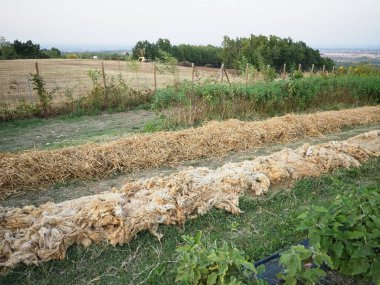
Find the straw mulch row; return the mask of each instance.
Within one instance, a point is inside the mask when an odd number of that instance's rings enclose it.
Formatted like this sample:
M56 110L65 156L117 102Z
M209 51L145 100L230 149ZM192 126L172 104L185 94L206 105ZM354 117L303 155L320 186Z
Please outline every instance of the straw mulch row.
M272 143L286 142L337 131L344 127L380 123L380 106L373 106L337 111L321 112L313 114L299 115L288 115L272 118L264 121L246 122L235 120L208 123L204 126L175 132L163 132L137 135L103 144L90 144L53 150L33 150L16 153L0 153L0 199L4 199L15 192L24 191L74 179L84 179L105 177L117 172L127 172L170 164L183 160L188 160L206 157L213 157L226 155L230 151L244 150Z
M141 231L148 230L159 238L162 236L157 232L159 225L182 225L189 219L205 214L213 208L219 208L235 214L240 213L239 198L243 195L257 196L269 191L271 186L289 183L304 177L317 176L341 167L357 167L372 157L380 157L380 130L363 134L341 142L336 141L312 146L307 144L295 150L286 149L268 156L259 157L253 160L226 164L215 170L204 167L190 168L168 176L153 177L125 184L121 189L113 189L113 191L66 201L58 204L49 202L38 207L28 206L21 208L0 208L0 271L7 267L13 267L20 263L35 264L54 259L63 259L68 248L74 244L88 246L93 243L107 242L114 245L127 243Z

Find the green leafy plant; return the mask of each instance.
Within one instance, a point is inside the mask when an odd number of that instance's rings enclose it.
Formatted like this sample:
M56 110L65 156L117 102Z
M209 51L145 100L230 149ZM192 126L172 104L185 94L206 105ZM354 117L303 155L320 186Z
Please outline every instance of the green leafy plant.
M41 76L37 74L31 74L31 79L33 86L33 91L34 89L37 93L38 99L39 99L39 103L42 113L43 116L47 117L49 114L50 103L51 103L53 96L53 94L57 92L59 88L55 88L51 91L47 91L46 86L46 84L42 76Z
M324 263L331 267L333 266L331 258L325 253L318 250L314 247L306 248L302 245L298 245L290 247L290 249L282 253L279 262L286 270L277 276L284 280L286 285L296 285L298 280L303 284L315 284L318 280L326 275L325 271L324 271L318 267Z
M210 246L203 244L201 240L202 232L198 232L195 237L189 236L182 236L186 244L176 249L179 259L179 265L177 271L176 282L183 284L205 284L209 285L218 284L222 285L225 284L235 285L240 284L266 284L263 280L257 278L257 274L265 271L263 266L256 269L252 261L248 260L243 251L237 249L234 245L230 245L225 242L219 247L216 242Z
M299 216L301 223L299 230L307 230L311 246L309 250L297 245L282 254L280 262L286 269L285 273L280 276L289 284L294 284L299 279L313 285L323 274L318 268L306 269L302 264L309 262L318 266L324 263L332 269L336 269L342 274L372 281L376 284L380 284L380 187L360 188L355 192L345 196L338 196L332 204L328 207L313 206Z
M160 73L166 73L166 72L172 75L173 77L174 83L180 82L179 81L179 73L178 62L176 58L172 56L167 52L160 50L159 49L159 53L160 63L157 68Z

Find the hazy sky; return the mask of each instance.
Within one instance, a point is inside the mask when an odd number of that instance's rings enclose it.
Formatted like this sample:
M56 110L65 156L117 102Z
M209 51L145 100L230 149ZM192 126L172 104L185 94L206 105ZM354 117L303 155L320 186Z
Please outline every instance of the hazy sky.
M10 41L17 39L24 41L29 39L46 47L56 46L60 48L71 47L94 48L120 48L133 45L139 40L156 41L159 37L170 39L173 44L183 43L220 45L224 34L234 38L252 34L275 35L301 40L313 47L380 47L380 0L250 0L204 0L176 0L109 0L105 1L89 0L0 0L0 36L4 36Z

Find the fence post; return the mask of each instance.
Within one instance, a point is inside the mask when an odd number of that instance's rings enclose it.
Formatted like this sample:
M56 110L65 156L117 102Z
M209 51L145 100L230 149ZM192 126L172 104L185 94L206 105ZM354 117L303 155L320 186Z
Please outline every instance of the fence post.
M153 66L154 80L154 89L156 92L157 88L157 84L156 69L156 64L157 63L153 62Z
M314 63L312 64L311 73L315 72L314 71Z
M194 63L192 63L192 83L194 83L194 75L195 69L194 71L195 67L194 69Z
M226 76L226 78L229 84L229 86L231 86L231 82L230 82L228 74L226 70L227 69L223 69L224 72Z
M284 63L283 68L283 78L285 78L286 74L286 63Z
M301 64L299 64L298 69L298 71L301 71Z
M106 84L106 80L105 71L104 64L105 63L101 62L102 71L102 75L104 88L105 90L107 86Z
M335 65L333 65L332 73L334 73L335 69Z
M35 67L36 75L39 76L40 75L39 70L38 62L35 62Z
M246 86L248 86L248 82L249 72L249 63L247 63L246 66Z
M325 73L325 65L323 65L323 73Z
M222 63L221 70L221 81L223 84L224 80L224 73L223 75L224 71L224 63Z

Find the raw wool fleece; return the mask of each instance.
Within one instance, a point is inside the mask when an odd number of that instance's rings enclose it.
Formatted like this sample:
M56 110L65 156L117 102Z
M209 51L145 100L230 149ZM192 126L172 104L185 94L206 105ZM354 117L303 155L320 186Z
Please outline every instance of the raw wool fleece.
M53 150L33 150L16 153L0 153L0 200L17 192L35 189L58 182L62 182L74 179L82 180L94 177L105 177L117 172L127 172L173 164L185 160L190 160L205 157L217 157L224 156L229 152L249 149L274 143L294 141L307 137L314 137L331 132L339 131L343 127L380 123L380 106L359 108L302 115L287 115L262 121L246 122L235 120L219 122L213 121L201 127L174 132L163 132L137 135L102 144L90 144Z
M310 176L317 176L339 167L357 167L371 157L380 156L380 130L363 134L341 142L334 141L314 146L306 145L295 150L286 149L268 156L259 157L253 160L239 163L229 163L215 170L204 168L190 168L166 177L161 176L129 183L119 189L60 203L47 203L38 207L28 206L21 208L8 208L0 207L0 238L1 242L0 267L13 267L19 263L34 264L54 259L63 259L69 246L76 244L87 246L95 242L108 242L113 245L129 242L139 231L148 230L161 239L157 231L159 224L176 225L183 224L186 220L207 213L213 206L236 214L240 213L238 206L240 195L261 195L269 190L270 186Z

